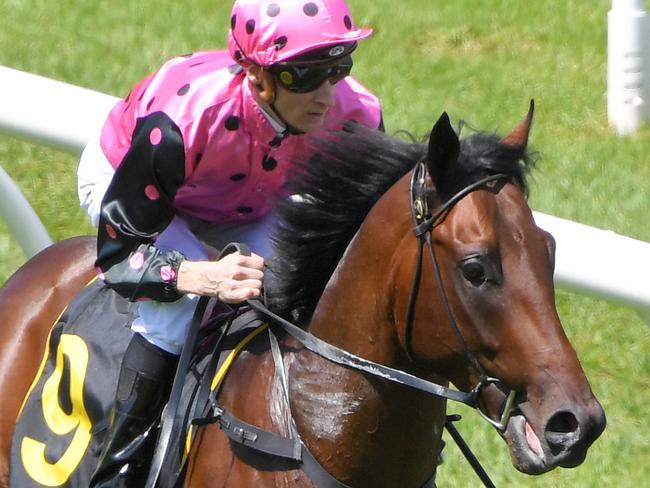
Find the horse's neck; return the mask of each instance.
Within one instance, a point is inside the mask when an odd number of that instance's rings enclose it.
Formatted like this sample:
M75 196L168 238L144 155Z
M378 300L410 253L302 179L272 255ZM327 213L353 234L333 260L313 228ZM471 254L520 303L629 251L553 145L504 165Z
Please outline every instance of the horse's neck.
M354 486L418 486L431 474L437 454L444 409L443 402L332 363L302 349L290 358L291 396L292 412L302 436L318 458L332 474ZM310 328L311 332L329 342L363 357L395 367L400 367L404 358L393 325L388 321L391 310L391 270L389 264L391 251L384 247L392 239L384 234L381 239L373 239L374 232L362 230L350 246L316 308Z
M410 233L411 226L408 208L392 203L396 200L403 203L403 186L409 181L405 178L385 194L371 211L350 244L329 281L315 309L310 325L310 332L338 346L351 348L356 354L378 362L395 364L403 355L393 326L389 322L393 304L394 256L404 237Z

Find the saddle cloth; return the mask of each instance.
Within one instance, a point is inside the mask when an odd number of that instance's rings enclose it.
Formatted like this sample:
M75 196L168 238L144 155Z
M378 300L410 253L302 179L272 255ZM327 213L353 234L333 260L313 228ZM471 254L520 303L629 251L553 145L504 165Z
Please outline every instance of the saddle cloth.
M89 285L74 299L51 329L41 367L24 401L13 436L11 450L10 486L24 488L60 487L67 488L86 488L98 460L108 424L107 418L113 403L121 361L132 334L130 325L137 315L137 305L126 300L104 286L100 280ZM174 433L173 459L166 460L166 466L171 472L180 473L190 443L186 438L193 413L202 410L202 405L196 406L196 394L206 369L214 371L215 367L208 368L209 356L204 355L195 359L186 377L181 400L177 413L179 431ZM260 325L260 321L234 323L219 355L223 360L250 331ZM215 336L204 335L200 350L208 352Z

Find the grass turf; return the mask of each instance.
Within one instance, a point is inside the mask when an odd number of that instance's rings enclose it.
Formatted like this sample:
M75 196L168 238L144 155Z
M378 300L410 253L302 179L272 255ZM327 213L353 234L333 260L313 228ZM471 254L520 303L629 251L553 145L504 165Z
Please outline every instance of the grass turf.
M611 2L603 0L548 0L537 2L514 0L458 0L451 2L424 0L349 0L357 23L375 27L375 39L361 45L355 58L355 76L382 98L388 132L405 129L418 136L425 135L442 111L474 128L506 132L524 116L530 97L538 102L531 143L542 157L531 183L531 203L534 209L650 241L647 217L650 210L650 129L644 128L632 137L619 138L608 129L606 110L606 15ZM124 97L132 85L168 58L191 51L224 47L230 1L174 2L167 0L116 3L92 0L4 0L0 33L0 64ZM453 406L450 410L463 412L465 419L459 426L498 486L555 487L644 486L649 473L650 438L646 420L650 411L650 327L632 310L559 290L558 307L569 336L608 415L608 427L579 469L557 470L541 477L528 477L513 470L503 441L471 412ZM0 162L26 194L55 240L92 231L76 201L75 172L77 157L0 136ZM439 486L481 486L454 446L449 445L439 475ZM0 223L0 283L25 260L4 224Z

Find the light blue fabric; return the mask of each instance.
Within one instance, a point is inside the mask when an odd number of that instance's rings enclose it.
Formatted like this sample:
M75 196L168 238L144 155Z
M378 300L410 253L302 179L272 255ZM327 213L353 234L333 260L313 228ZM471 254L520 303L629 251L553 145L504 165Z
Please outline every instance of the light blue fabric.
M249 224L209 225L196 221L191 221L177 216L157 238L156 246L163 250L179 250L188 260L207 260L208 255L202 241L220 250L231 242L239 242L247 244L252 252L266 258L270 257L272 250L270 237L275 226L276 218L274 214L270 214L264 218ZM181 352L194 311L198 302L198 296L189 294L174 302L164 303L149 301L139 303L139 317L132 323L132 329L145 337L148 341L166 351L177 355Z

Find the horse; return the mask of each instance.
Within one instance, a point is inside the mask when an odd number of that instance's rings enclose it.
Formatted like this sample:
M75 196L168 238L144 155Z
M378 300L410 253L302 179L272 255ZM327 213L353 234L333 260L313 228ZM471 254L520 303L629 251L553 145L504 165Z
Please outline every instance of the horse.
M355 125L316 142L316 156L297 166L290 199L280 204L275 257L270 262L267 304L274 313L299 325L306 333L379 367L386 367L450 393L435 396L375 374L338 363L312 351L293 335L280 333L275 352L265 334L259 334L244 347L219 386L218 404L245 422L284 437L296 436L329 479L325 485L311 478L299 464L254 450L249 444L234 442L215 422L199 427L188 451L183 486L280 487L425 487L434 486L448 399L455 392L470 402L506 441L514 468L528 474L541 474L557 467L573 468L583 462L590 446L605 429L605 415L565 334L555 306L553 278L554 239L536 225L527 201L527 176L535 160L526 148L534 109L532 103L526 118L505 137L479 132L460 140L445 113L437 120L426 144L405 141ZM67 302L92 276L91 238L52 246L17 272L0 292L3 322L0 346L0 390L21 399L27 391L50 326ZM10 427L20 407L17 401L0 404L2 418L0 476L6 476Z

